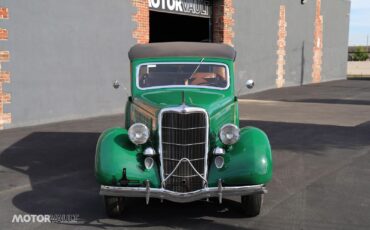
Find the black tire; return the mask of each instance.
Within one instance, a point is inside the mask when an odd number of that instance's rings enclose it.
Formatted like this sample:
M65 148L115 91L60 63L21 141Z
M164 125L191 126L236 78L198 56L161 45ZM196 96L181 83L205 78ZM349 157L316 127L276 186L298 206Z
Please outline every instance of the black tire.
M241 205L244 213L246 217L254 217L259 215L260 213L263 201L263 194L251 194L253 195L243 196L241 198Z
M116 218L120 217L123 213L126 201L124 197L118 197L104 196L104 200L105 208L107 216L112 218Z

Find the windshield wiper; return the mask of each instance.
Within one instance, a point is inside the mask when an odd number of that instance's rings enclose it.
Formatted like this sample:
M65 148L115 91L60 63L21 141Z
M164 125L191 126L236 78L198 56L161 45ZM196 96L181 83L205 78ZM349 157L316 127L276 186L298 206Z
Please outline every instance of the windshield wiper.
M193 77L193 76L198 70L200 67L200 66L203 62L205 58L203 57L201 60L201 61L195 69L189 78L186 79L189 80Z

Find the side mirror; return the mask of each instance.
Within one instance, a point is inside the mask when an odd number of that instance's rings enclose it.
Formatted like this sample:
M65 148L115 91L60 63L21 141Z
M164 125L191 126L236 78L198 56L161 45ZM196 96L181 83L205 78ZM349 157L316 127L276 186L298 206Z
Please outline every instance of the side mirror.
M247 80L245 86L249 89L255 88L254 87L255 84L254 81L250 79L251 80Z
M120 86L120 84L118 80L115 80L113 83L113 87L114 89L118 89Z

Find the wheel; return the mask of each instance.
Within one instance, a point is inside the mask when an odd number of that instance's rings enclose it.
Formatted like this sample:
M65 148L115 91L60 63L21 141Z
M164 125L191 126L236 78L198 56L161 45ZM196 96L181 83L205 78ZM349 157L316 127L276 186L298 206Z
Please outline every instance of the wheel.
M118 197L104 196L104 200L106 213L109 217L113 218L117 218L121 216L123 212L125 204L126 199L123 197Z
M253 195L243 196L241 198L241 203L244 214L248 217L254 217L260 214L262 204L263 200L263 194L251 194Z

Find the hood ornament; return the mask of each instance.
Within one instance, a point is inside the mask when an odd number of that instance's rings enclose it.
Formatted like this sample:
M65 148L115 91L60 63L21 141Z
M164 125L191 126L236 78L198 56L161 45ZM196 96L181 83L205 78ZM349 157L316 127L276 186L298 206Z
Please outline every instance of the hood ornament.
M186 109L187 105L186 107L185 96L185 91L182 91L181 95L182 93L182 100L181 111L182 113L186 113Z
M182 91L181 96L182 94L182 105L185 105L185 91Z

